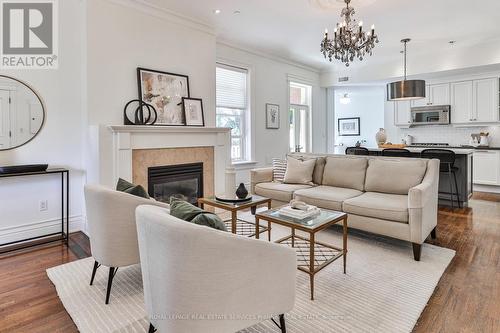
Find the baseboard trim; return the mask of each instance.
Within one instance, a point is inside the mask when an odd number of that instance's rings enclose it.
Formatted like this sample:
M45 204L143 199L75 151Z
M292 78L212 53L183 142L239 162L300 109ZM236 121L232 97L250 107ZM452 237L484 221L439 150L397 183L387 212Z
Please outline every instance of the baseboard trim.
M61 230L61 223L60 218L56 218L47 220L29 223L18 226L11 226L0 229L0 244L2 244L24 239L35 237L46 234L57 232ZM73 232L83 230L84 226L84 218L80 214L75 216L70 216L69 225L70 232Z

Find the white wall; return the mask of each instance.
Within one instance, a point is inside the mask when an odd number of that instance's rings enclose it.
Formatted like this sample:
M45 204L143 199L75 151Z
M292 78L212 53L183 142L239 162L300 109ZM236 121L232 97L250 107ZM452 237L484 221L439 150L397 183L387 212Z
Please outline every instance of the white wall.
M80 229L82 218L82 186L84 175L82 168L82 98L81 94L82 76L81 41L82 23L80 14L84 9L84 4L78 0L59 1L59 70L18 70L0 71L4 75L8 75L24 81L34 88L43 99L46 111L46 123L37 137L25 146L9 151L0 151L0 165L11 165L37 163L49 163L52 168L57 166L70 168L71 172L71 206L70 215L75 228ZM30 177L0 179L0 243L47 233L59 230L60 206L60 178L56 176L34 176ZM48 200L48 211L39 212L40 200Z
M215 126L215 35L207 29L196 29L176 20L169 13L151 12L142 7L126 6L120 4L128 1L88 0L87 18L88 22L87 39L88 121L90 125L105 124L123 124L123 107L129 100L138 98L136 67L142 67L180 74L188 75L191 97L203 98L206 126Z
M372 147L377 146L375 138L375 134L384 126L384 98L385 90L383 86L352 86L354 87L336 88L333 90L334 98L334 109L335 145L344 144L339 150L345 150L345 147L354 146L356 142L366 140L362 145ZM352 117L360 117L360 136L339 136L337 126L339 118L349 118ZM350 104L345 104L340 103L340 99L346 92L350 99Z
M254 152L252 157L256 164L238 168L237 177L237 182L249 183L249 170L256 166L270 165L273 158L284 158L289 151L288 96L288 80L309 84L313 86L312 95L312 147L314 152L326 152L326 90L319 87L319 74L313 70L261 54L245 50L225 44L217 43L217 60L220 62L249 68L251 80L251 100L253 148ZM280 108L280 129L266 129L265 108L266 103L278 104Z

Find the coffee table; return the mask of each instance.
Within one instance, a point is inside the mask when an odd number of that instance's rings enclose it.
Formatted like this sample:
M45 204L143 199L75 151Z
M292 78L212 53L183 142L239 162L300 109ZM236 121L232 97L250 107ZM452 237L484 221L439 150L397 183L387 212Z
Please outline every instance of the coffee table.
M309 274L310 278L311 300L314 300L314 278L315 274L339 258L343 256L343 272L346 273L347 241L347 215L346 213L322 209L319 215L301 220L279 214L279 208L276 209L272 209L256 214L256 239L259 235L259 220L263 220L268 221L268 224L274 223L291 228L291 235L287 236L276 241L276 243L284 244L296 248L298 259L298 269ZM332 245L316 241L316 233L337 223L342 221L343 229L343 247L339 248ZM302 231L309 234L309 239L295 234L297 230ZM271 230L269 224L269 235Z
M255 195L252 195L252 199L248 201L236 203L223 202L218 200L214 197L203 198L199 198L198 201L200 208L204 209L205 205L206 205L218 208L231 212L231 217L229 220L225 220L226 226L230 229L232 233L244 236L259 238L259 234L268 231L268 228L264 226L258 226L254 223L244 220L238 219L237 214L240 211L250 208L252 215L256 215L256 210L258 206L267 205L267 209L271 209L271 204L272 200L268 198ZM269 239L270 241L270 234Z

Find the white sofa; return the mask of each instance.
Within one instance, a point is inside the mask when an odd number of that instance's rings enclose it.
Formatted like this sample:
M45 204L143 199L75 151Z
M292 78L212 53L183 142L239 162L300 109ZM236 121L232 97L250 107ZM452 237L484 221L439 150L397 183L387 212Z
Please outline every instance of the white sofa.
M159 333L235 332L260 322L272 315L280 315L281 331L286 332L283 315L294 307L296 275L296 255L294 249L273 243L240 236L183 221L171 216L168 210L152 206L139 206L136 211L136 218L146 309L150 319L150 333L157 329Z
M251 170L251 188L253 193L273 199L273 206L279 206L287 203L294 198L319 207L348 213L348 225L353 228L412 242L415 261L420 259L421 245L431 233L434 238L437 222L439 170L439 160L433 160L410 158L334 155L289 154L293 157L306 159L317 158L312 184L287 184L273 181L272 167Z

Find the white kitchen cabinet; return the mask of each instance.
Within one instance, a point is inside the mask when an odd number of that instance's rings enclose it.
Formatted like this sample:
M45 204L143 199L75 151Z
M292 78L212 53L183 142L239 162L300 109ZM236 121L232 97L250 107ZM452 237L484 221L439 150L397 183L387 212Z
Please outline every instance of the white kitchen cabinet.
M473 99L474 103L473 114L473 122L495 122L499 120L499 105L498 101L499 95L498 78L487 78L489 79L475 80L473 82Z
M481 127L485 123L490 123L499 121L499 78L487 78L485 79L474 80L459 82L455 82L451 83L451 111L452 123L457 124L477 124Z
M456 82L451 83L451 123L464 123L472 121L473 101L473 82L471 79L470 81Z
M444 84L440 84L430 85L429 88L429 99L430 105L450 105L450 86L449 82Z
M473 181L475 184L490 185L500 185L500 151L490 150L475 150L473 157Z
M450 83L443 83L445 84L440 84L426 85L426 98L414 100L412 102L412 107L416 107L438 105L450 105Z
M394 103L394 124L397 126L408 126L410 125L411 115L411 105L410 101L397 101L395 102Z

